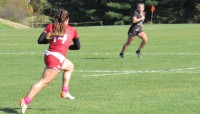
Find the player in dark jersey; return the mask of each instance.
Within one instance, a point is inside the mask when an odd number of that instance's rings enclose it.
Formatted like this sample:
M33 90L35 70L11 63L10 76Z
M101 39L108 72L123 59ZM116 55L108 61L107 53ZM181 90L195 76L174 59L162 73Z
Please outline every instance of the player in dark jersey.
M44 59L45 64L46 66L44 70L43 74L41 78L37 83L33 84L30 90L27 95L22 99L20 101L20 111L24 114L26 110L28 105L37 94L45 87L56 78L56 77L61 69L65 72L63 72L62 81L63 81L62 86L62 91L60 95L63 98L71 99L71 100L75 99L69 92L69 83L71 76L72 73L74 69L74 66L72 62L66 58L65 57L66 54L68 49L73 50L79 50L80 48L80 44L78 34L75 28L72 27L68 25L69 17L69 13L65 10L61 10L56 13L55 20L55 24L48 24L44 31L40 36L38 40L39 45L40 44L48 44L49 42L49 46L48 50L45 50ZM73 44L71 44L72 42L73 40Z
M124 51L126 50L133 40L135 36L139 36L137 37L141 38L142 42L141 42L139 47L137 51L136 50L136 54L137 54L139 58L142 58L141 51L143 47L144 47L147 42L147 40L148 40L146 35L142 30L143 24L145 17L144 7L145 7L143 3L139 3L137 6L137 10L134 13L132 17L132 24L130 28L129 27L128 35L128 39L124 45L123 44L122 50L119 55L122 60L124 57Z

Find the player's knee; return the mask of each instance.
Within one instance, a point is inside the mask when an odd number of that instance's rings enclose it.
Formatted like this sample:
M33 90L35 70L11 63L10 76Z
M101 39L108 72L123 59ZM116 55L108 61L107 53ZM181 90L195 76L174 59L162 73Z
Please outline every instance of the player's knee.
M51 81L45 80L47 79L42 79L41 81L40 79L39 86L40 84L42 88L43 88L49 85Z
M146 44L148 41L148 39L147 38L143 38L143 42Z
M74 69L74 64L70 61L65 61L61 69L65 71L73 71Z
M32 89L37 90L41 88L43 88L47 86L49 84L45 82L46 81L41 80L40 81L32 85Z
M74 70L74 64L72 63L70 68L73 73Z
M50 81L45 80L44 82L43 80L42 86L43 88L49 85L50 83Z
M148 42L148 39L146 39L144 40L145 44Z
M73 72L74 70L74 64L72 63L70 63L68 67L65 69L64 70L69 72Z

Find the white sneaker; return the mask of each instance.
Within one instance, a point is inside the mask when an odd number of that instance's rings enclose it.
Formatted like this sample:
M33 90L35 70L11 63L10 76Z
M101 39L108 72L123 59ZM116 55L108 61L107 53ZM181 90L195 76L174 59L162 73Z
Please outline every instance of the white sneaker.
M27 108L27 106L24 101L24 98L20 100L20 110L22 114L25 114L25 112Z
M69 93L70 92L64 93L63 91L60 95L61 97L66 99L73 100L76 98L74 97Z

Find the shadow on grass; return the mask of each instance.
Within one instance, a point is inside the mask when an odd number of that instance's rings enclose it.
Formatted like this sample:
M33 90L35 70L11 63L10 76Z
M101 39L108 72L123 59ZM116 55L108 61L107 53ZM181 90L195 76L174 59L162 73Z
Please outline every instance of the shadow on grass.
M9 113L16 114L20 114L18 110L20 109L18 108L0 108L0 112L8 113L9 114Z
M0 108L0 114L2 112L8 114L22 114L20 112L20 108ZM56 110L54 109L46 109L32 108L27 108L27 110L42 110L40 111L45 110L49 110L47 111L52 110Z

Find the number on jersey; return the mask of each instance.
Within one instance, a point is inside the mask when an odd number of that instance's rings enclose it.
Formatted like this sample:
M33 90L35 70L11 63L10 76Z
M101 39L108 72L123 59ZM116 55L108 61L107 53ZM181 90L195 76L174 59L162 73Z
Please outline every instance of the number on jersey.
M55 36L54 41L55 43L57 39L62 40L62 44L64 44L67 40L67 34L63 34L65 35L61 37L62 36L56 37Z

